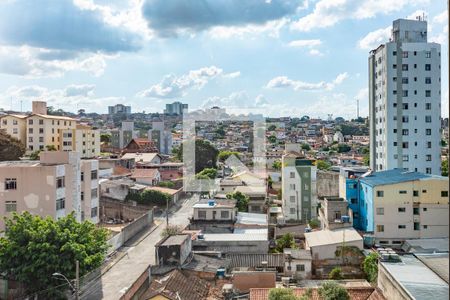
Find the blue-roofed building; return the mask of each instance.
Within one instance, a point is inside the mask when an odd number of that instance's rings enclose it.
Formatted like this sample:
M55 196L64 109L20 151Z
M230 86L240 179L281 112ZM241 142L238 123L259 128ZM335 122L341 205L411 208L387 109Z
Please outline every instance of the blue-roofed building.
M449 228L448 209L449 205L448 186L448 177L412 172L406 172L400 168L391 170L364 174L358 180L358 195L356 209L360 221L354 227L366 232L365 243L369 245L378 244L394 247L400 247L405 239L449 237Z

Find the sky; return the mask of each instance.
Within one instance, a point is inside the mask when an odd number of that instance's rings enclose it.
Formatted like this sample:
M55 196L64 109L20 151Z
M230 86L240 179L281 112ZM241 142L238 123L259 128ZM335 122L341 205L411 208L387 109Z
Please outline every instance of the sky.
M44 100L51 106L74 112L82 108L88 112L107 113L107 106L120 103L132 106L132 112L162 112L166 104L178 101L189 104L190 109L218 106L234 111L252 111L275 117L282 116L300 117L306 115L325 118L332 113L333 117L356 118L358 98L361 116L368 116L368 51L389 40L392 21L399 18L414 18L419 15L427 17L429 41L441 43L442 51L442 116L448 117L448 35L447 0L397 0L393 6L391 0L183 0L0 0L0 108L27 111L31 110L31 100Z

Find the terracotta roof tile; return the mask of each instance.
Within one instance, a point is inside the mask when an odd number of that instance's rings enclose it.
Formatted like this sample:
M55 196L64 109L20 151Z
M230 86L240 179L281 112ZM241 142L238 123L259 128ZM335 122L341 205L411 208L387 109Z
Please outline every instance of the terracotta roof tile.
M347 288L351 300L367 300L374 293L375 289L372 287L358 287L356 288ZM250 291L249 300L266 300L268 299L270 288L251 288ZM306 292L307 288L293 288L294 294L297 296L302 296ZM319 295L317 288L313 288L311 300L320 300L322 299Z

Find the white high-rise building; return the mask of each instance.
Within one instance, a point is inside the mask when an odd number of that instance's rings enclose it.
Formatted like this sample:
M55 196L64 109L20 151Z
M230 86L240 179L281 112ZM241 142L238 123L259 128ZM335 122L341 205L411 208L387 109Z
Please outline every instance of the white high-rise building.
M369 103L370 125L370 163L373 170L379 171L397 168L431 174L440 174L441 161L440 156L440 126L441 104L441 49L439 44L427 42L427 22L419 18L415 20L398 19L393 22L392 37L390 41L371 51L369 58Z

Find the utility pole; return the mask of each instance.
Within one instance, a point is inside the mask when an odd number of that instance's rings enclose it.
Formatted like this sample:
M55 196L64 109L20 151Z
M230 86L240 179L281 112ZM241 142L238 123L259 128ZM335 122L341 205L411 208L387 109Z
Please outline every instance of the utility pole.
M355 99L357 100L357 119L359 119L359 99Z
M166 197L166 225L167 229L169 225L169 199L170 198Z
M80 261L76 260L76 271L75 288L75 299L78 300L79 300L79 262Z

